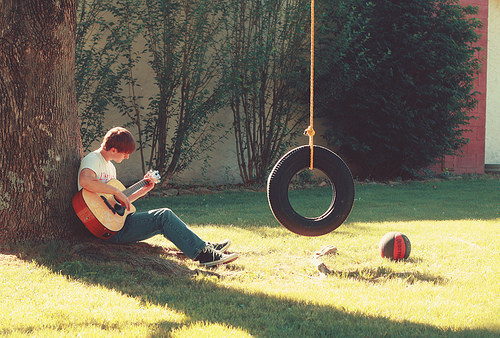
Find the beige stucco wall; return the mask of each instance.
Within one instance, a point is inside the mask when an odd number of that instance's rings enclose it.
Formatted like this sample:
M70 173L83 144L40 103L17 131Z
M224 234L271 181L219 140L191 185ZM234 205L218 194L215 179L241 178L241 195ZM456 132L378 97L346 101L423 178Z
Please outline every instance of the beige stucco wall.
M500 164L500 0L489 0L489 6L488 23L487 80L486 113L485 151L485 164Z
M212 184L233 184L241 182L236 155L235 140L230 128L232 121L232 113L228 110L219 112L217 119L223 122L226 126L227 138L217 144L216 149L205 152L204 157L192 163L189 168L172 179L172 183L183 184L203 185ZM148 104L147 99L155 94L156 88L153 82L154 75L147 64L140 64L135 74L141 86L136 88L136 97L143 97L136 102L140 106L147 107ZM118 176L125 185L133 183L142 177L142 172L141 157L139 151L135 151L130 157L130 159L120 164L115 164ZM117 109L112 109L106 114L105 127L108 129L115 126L121 126L129 120L121 116ZM92 149L96 149L99 147L101 140L96 140L93 145ZM137 137L137 131L134 127L130 127L129 130ZM150 150L149 148L144 151L145 158L149 158Z
M233 184L241 182L236 154L235 141L231 128L233 116L231 111L227 109L218 113L215 119L225 124L226 128L224 132L227 136L222 142L218 143L215 149L211 151L207 150L199 160L195 161L183 172L172 179L171 183L200 185L215 184ZM147 115L148 99L156 95L158 90L154 78L155 74L148 63L147 57L144 56L136 65L133 71L133 75L136 79L138 84L134 89L137 107L145 107L142 114ZM139 151L135 151L129 159L120 164L115 164L118 178L126 185L131 184L142 178L142 163ZM117 107L110 107L105 116L104 127L108 129L117 126L123 126L131 121L128 117L122 116ZM134 46L139 50L146 49L144 40L139 39ZM94 140L91 149L98 149L102 140ZM150 148L146 148L143 153L146 160L150 157ZM137 127L128 127L138 140ZM123 85L124 95L127 95L128 86Z
M219 112L215 118L224 124L226 137L216 145L215 149L206 151L200 159L192 162L186 170L172 178L170 183L196 185L206 185L237 184L242 182L237 161L235 140L232 128L233 116L232 111L228 108ZM143 56L134 68L133 75L136 79L138 84L135 88L136 105L140 107L148 107L148 99L156 94L158 89L154 81L154 73L147 61L147 57ZM135 182L142 177L142 163L139 151L135 151L129 159L120 164L115 164L118 177L126 186ZM105 129L117 126L123 126L131 121L128 117L123 117L117 107L110 107L105 116L104 125ZM315 127L317 135L314 143L324 145L321 135L325 129L319 122ZM134 47L139 50L146 48L144 40L138 40ZM296 140L300 146L308 143L308 138L304 136ZM101 140L94 140L91 149L96 149L100 146ZM130 131L137 137L138 133L136 127L128 127ZM149 159L150 149L144 149L144 158ZM128 90L125 84L123 90ZM304 131L308 125L303 125ZM148 112L143 110L144 115Z

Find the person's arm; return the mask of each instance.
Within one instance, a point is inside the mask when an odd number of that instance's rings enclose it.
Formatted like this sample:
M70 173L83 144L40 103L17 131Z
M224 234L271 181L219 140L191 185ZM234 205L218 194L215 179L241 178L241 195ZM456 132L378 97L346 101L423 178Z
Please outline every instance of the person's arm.
M117 188L98 180L95 172L91 169L85 168L80 173L79 178L79 182L82 187L87 190L99 194L108 194L113 195L118 202L119 202L129 210L130 210L131 201L126 195Z

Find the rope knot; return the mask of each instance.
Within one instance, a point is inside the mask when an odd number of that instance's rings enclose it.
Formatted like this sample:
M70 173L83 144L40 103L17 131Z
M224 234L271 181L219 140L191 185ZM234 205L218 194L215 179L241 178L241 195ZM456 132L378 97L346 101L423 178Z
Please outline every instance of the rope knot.
M313 138L315 132L313 128L312 124L308 126L308 128L304 131L304 135L308 135L309 137L310 156L310 170L313 170L314 167L313 162L314 155L313 154L314 149Z
M312 126L311 125L304 131L304 135L309 135L307 136L311 137L315 135L315 132Z

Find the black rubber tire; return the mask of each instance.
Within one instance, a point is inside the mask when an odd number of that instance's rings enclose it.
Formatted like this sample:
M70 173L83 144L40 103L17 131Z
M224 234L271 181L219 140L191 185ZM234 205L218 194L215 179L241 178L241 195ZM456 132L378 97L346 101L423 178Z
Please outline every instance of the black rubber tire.
M338 155L326 148L319 146L314 146L314 168L322 171L331 181L333 193L332 202L324 214L314 218L306 218L297 213L290 204L288 193L289 184L294 175L310 166L310 146L303 146L291 150L279 160L269 175L267 185L267 194L270 207L275 217L284 227L297 234L307 236L318 236L326 234L338 228L348 217L352 209L355 191L352 175L347 165Z

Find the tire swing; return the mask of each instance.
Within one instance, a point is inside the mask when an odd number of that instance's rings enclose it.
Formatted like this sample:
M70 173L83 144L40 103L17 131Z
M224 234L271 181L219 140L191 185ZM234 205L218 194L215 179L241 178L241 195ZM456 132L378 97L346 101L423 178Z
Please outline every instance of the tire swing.
M350 170L343 160L336 154L328 149L320 146L314 146L313 141L314 132L313 125L314 44L314 0L311 0L311 49L310 124L305 132L309 137L309 145L303 146L293 149L284 155L276 164L269 175L267 183L267 191L268 201L273 214L280 224L294 233L305 236L318 236L326 234L338 228L347 218L351 212L354 200L354 183ZM332 187L332 200L327 210L321 215L313 218L305 217L296 212L289 201L288 189L293 177L308 167L312 170L315 168L323 172L328 178Z

